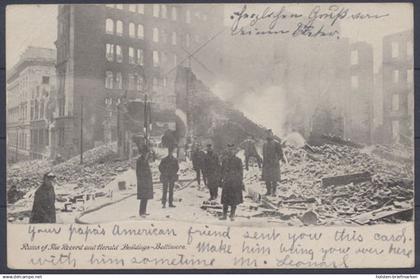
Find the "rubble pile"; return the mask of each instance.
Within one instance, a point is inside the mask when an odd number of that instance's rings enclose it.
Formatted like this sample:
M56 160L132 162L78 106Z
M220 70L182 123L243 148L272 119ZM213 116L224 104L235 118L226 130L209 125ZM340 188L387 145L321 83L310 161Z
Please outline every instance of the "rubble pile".
M380 157L376 156L374 152L370 153L360 149L341 145L324 145L317 147L311 147L311 151L301 148L297 149L287 146L284 151L289 163L282 165L282 179L277 197L264 197L267 203L275 206L280 212L289 214L289 216L303 214L309 210L316 212L320 223L354 222L358 223L375 222L397 222L412 218L407 214L403 215L399 213L412 209L414 196L413 171L404 164L385 160ZM346 183L326 186L322 183L325 178L338 176L337 182L341 178L362 177L362 180ZM380 210L384 218L368 218L371 211L374 217ZM363 215L365 221L360 221L358 217ZM255 177L249 179L255 181ZM365 177L366 173L371 175Z
M58 186L66 184L73 184L77 185L75 190L79 187L88 187L92 186L96 188L101 188L113 179L115 175L127 169L129 165L129 161L120 161L116 160L115 148L113 144L108 144L89 150L84 153L84 164L80 166L80 157L76 156L65 162L55 165L50 161L44 160L31 161L19 163L14 165L8 169L7 181L7 185L9 189L13 187L24 193L32 192L41 184L43 175L50 170L55 173L57 177L57 182Z

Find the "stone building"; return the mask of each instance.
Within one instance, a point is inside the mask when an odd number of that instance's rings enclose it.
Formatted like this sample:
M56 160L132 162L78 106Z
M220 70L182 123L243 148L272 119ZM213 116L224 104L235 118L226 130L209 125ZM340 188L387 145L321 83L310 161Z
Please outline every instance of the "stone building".
M50 155L50 127L55 100L55 50L46 48L28 47L23 53L17 63L7 73L7 115L6 119L7 125L7 149L8 161L16 161L26 159L37 159L48 158Z

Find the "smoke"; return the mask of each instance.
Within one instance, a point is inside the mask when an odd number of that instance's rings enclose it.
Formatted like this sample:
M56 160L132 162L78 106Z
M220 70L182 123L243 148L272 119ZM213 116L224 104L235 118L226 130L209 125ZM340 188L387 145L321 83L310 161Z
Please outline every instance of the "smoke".
M263 89L257 89L253 88L246 90L239 90L232 82L228 82L220 82L212 88L212 91L219 97L226 101L230 102L237 109L244 113L244 115L256 123L272 129L275 134L281 137L286 144L297 148L301 148L305 146L306 142L305 138L292 127L288 124L288 120L296 108L286 94L285 90L280 86L270 86ZM263 88L262 83L260 88Z
M288 111L287 99L284 90L278 86L272 86L261 90L254 91L238 99L235 103L235 107L242 111L244 114L252 120L264 126L273 130L276 135L283 136L286 132L286 127L285 127Z
M220 98L225 101L234 101L237 90L232 82L224 81L218 81L218 82L213 85L215 86L212 86L211 90L214 94Z
M244 113L245 116L256 123L264 126L267 128L272 129L275 134L282 137L288 133L287 125L287 116L291 109L287 101L287 97L285 91L279 86L272 86L257 88L253 88L245 90L240 89L231 82L225 81L221 81L212 86L212 92L222 99L231 103L237 109Z
M295 147L301 148L305 146L306 142L302 135L300 133L296 132L293 132L288 134L284 140L288 145Z

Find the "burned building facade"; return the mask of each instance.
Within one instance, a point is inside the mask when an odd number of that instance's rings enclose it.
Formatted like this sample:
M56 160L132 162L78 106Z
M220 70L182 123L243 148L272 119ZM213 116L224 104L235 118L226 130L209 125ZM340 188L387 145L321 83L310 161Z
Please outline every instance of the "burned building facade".
M57 54L57 62L56 66L59 98L58 113L55 123L56 144L55 152L65 157L80 153L81 139L85 150L103 142L116 140L126 132L120 130L119 119L123 110L120 105L131 100L143 100L146 94L158 109L175 109L175 95L174 90L175 68L179 64L195 63L187 57L223 27L223 7L212 5L141 4L107 4L105 5L59 5L58 17ZM209 61L200 61L214 68L220 61L213 56L207 55L210 50L203 49L203 57L207 57Z
M383 77L383 126L385 139L388 139L388 143L412 143L412 139L414 135L414 88L413 81L414 77L413 68L413 31L410 30L383 37L383 65L382 69Z
M251 111L261 117L257 120L261 123L266 122L278 134L283 136L295 131L300 133L307 139L329 134L365 144L371 143L373 104L372 98L374 89L373 84L373 51L372 46L364 42L352 42L347 38L310 38L296 37L292 39L268 36L262 36L256 40L252 37L230 35L225 39L226 61L226 76L234 85L232 90L237 92L228 96L236 103L237 107L246 111L250 104L240 107L244 100L250 99L264 106L271 114L255 111Z
M7 157L9 161L17 161L27 159L41 159L50 157L50 126L52 119L52 112L54 108L55 95L55 50L46 48L28 47L23 53L18 61L13 68L8 71L7 76Z
M350 89L345 96L346 100L344 123L344 137L358 143L370 144L372 140L373 124L373 109L374 87L373 53L373 49L370 44L363 42L357 42L350 45L350 51L349 55L350 65Z

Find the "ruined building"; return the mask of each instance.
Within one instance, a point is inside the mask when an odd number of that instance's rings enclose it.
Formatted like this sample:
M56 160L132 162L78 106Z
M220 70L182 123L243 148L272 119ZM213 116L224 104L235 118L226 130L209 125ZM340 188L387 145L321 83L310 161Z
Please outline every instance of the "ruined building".
M344 96L346 101L344 123L344 134L345 138L350 139L355 142L367 144L370 144L372 140L373 126L373 111L374 89L373 50L370 44L363 42L358 42L350 45L350 90L348 90L346 96Z
M413 80L414 76L413 71L413 30L410 30L390 35L384 37L383 42L383 66L382 70L383 76L383 126L385 139L388 139L388 143L411 143L414 135L414 87Z
M158 104L158 108L175 110L175 95L174 91L175 69L178 64L194 64L197 57L188 59L188 55L204 44L223 28L223 8L218 5L137 4L114 4L98 5L58 5L57 61L56 65L58 89L58 114L55 120L55 133L57 137L56 152L66 158L80 152L81 133L83 133L83 146L85 150L107 141L114 141L126 132L117 129L121 112L120 107L123 102L134 100L142 100L147 93L149 99ZM211 48L203 48L200 52L201 62L216 71L221 61L217 57L217 51Z

